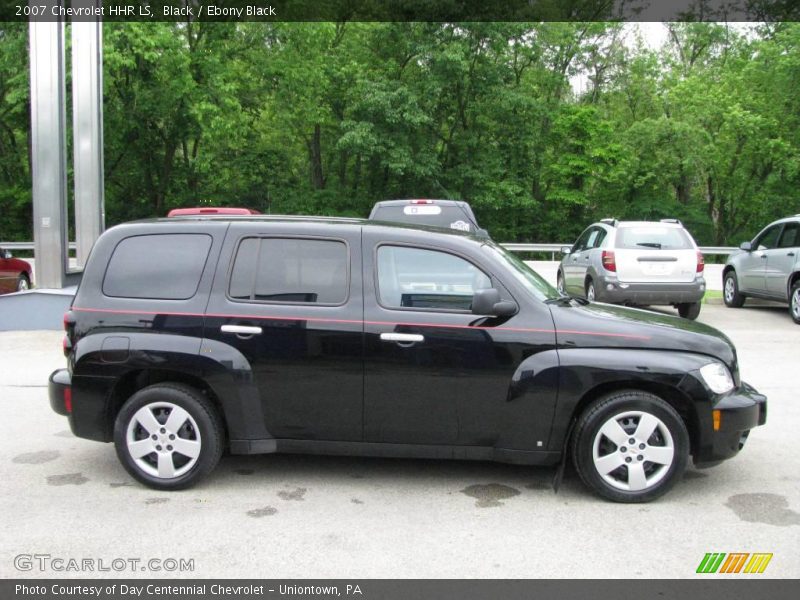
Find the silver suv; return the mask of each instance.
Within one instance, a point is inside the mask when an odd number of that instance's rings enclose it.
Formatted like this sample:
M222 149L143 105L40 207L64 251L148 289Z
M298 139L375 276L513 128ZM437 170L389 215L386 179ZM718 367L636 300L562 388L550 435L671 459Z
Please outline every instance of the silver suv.
M614 219L604 219L586 228L572 247L562 247L563 257L558 269L557 285L560 292L584 297L591 301L645 305L673 305L682 317L695 320L700 312L702 298L706 289L704 277L704 260L692 237L677 219L665 219L659 222L620 222Z
M752 242L745 242L740 245L740 250L730 255L723 270L723 296L726 306L737 308L743 305L747 296L789 303L789 312L795 323L800 324L800 214L771 223L760 232Z

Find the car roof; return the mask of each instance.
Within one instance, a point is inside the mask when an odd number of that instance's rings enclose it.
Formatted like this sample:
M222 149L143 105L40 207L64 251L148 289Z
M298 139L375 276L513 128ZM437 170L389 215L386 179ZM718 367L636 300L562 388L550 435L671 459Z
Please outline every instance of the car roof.
M416 224L390 221L372 220L362 218L350 217L317 216L297 215L214 215L185 215L170 217L162 217L139 220L121 224L120 226L139 225L173 225L177 223L220 222L234 223L238 222L257 223L298 223L344 225L354 225L375 228L379 227L393 229L399 229L425 232L429 234L446 235L452 237L470 238L475 237L472 233L444 227L440 227L424 224ZM476 239L484 243L485 239L476 237Z
M616 227L645 227L652 226L672 228L684 228L683 223L678 223L666 221L620 221L616 223ZM605 225L609 225L607 222Z

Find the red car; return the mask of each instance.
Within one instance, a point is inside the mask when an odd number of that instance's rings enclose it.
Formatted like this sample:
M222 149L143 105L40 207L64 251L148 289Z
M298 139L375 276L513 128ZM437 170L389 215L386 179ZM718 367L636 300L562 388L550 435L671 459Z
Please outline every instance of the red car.
M32 267L28 262L20 259L13 258L11 252L4 249L0 249L0 294L10 293L27 290L31 288L32 280Z

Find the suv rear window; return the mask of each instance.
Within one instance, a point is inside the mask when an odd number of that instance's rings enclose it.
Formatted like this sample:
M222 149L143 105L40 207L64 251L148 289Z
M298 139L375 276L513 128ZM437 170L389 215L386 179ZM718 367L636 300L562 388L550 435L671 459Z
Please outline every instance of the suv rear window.
M454 206L431 204L408 204L404 205L378 206L370 218L376 220L405 223L417 225L427 225L475 233L475 225L464 211L458 206Z
M344 242L333 240L282 238L245 238L239 245L229 283L229 295L232 299L261 302L310 303L334 305L343 303L347 299L348 281L348 252Z
M690 238L684 229L673 227L645 226L631 226L629 227L619 227L616 236L616 248L623 249L691 249L693 246Z
M102 288L103 294L110 297L183 300L193 297L197 291L202 273L212 244L212 237L206 234L152 234L128 237L118 243L107 266Z

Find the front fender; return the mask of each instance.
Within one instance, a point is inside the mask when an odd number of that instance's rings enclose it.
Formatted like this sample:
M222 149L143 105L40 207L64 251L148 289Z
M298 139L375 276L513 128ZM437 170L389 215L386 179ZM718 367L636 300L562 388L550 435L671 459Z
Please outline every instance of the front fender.
M704 388L693 386L689 390L685 384L687 377L696 382L695 376L690 374L709 362L709 356L682 352L654 350L602 348L561 348L559 352L560 365L559 374L559 392L548 450L562 451L571 423L585 407L587 398L592 398L615 389L669 390L675 397L680 397L691 412L689 416L693 423L698 423L698 404L706 402L710 405L712 399Z

